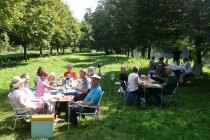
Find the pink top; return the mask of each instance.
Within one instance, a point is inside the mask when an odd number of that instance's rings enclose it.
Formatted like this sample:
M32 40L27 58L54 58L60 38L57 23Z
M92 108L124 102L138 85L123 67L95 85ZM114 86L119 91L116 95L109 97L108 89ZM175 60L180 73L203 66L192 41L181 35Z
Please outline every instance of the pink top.
M42 97L43 96L46 91L47 93L47 87L46 89L44 85L46 85L46 79L45 81L39 80L36 87L36 97Z

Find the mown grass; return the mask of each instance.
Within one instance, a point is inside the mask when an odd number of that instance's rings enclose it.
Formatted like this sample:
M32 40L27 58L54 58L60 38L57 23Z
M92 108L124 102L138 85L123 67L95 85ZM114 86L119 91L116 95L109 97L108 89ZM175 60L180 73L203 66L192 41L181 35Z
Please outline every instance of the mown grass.
M8 86L10 84L12 77L24 73L28 73L31 77L30 82L30 86L34 88L33 79L39 66L43 66L48 72L55 72L58 80L66 69L66 65L71 62L74 66L74 70L79 74L79 69L88 67L89 66L93 66L97 67L98 63L102 63L106 65L101 68L101 71L107 74L108 85L108 89L106 89L104 79L101 81L101 85L105 93L101 102L101 114L98 122L95 122L91 117L87 117L86 123L79 128L72 128L67 132L67 123L57 123L54 135L54 139L98 139L103 140L121 139L126 140L135 139L149 140L153 139L162 140L192 139L195 140L199 139L204 140L208 140L210 136L209 132L210 128L210 119L209 121L210 112L209 108L210 104L209 99L210 95L209 76L210 70L204 66L202 76L198 77L191 77L185 86L178 87L177 92L179 94L179 98L180 107L174 101L167 107L158 108L156 105L156 100L152 97L149 98L147 102L147 108L139 111L134 103L124 103L122 96L120 97L117 91L119 87L118 85L110 85L110 74L114 73L117 81L119 74L120 66L123 65L127 66L129 75L133 66L136 65L140 66L140 70L139 74L147 74L148 70L148 60L131 58L121 55L105 55L101 53L97 56L91 56L87 53L79 53L74 54L61 56L54 56L42 58L31 59L26 62L20 62L16 65L12 66L6 66L0 69L0 115L0 139L4 140L7 139L30 139L30 124L23 121L18 122L16 130L12 133L11 129L14 122L12 118L13 113L7 97L8 91L9 93ZM114 93L111 92L111 86L114 86ZM35 138L39 140L44 138Z

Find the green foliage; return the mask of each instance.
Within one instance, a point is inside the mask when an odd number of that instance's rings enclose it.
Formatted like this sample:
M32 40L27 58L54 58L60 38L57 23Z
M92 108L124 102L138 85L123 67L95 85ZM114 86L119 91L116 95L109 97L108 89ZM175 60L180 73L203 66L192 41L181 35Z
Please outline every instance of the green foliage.
M4 140L7 139L30 139L30 123L23 122L18 122L16 130L12 133L11 128L14 122L12 116L13 112L8 100L7 95L9 91L7 86L10 84L12 77L27 72L30 76L30 86L34 87L33 79L39 66L43 66L48 72L56 72L56 80L59 80L61 75L66 70L66 66L68 63L72 63L74 67L73 69L78 75L81 68L86 68L90 66L96 66L100 63L106 64L101 69L102 73L107 73L108 89L105 88L105 79L101 79L101 85L105 92L102 99L100 108L101 108L99 119L96 123L92 117L86 117L86 124L82 123L80 128L75 128L70 125L70 131L67 131L67 123L57 123L54 134L54 139L62 140L63 139L99 139L104 140L111 139L136 140L140 139L145 140L155 139L160 140L195 139L209 139L210 135L209 134L210 123L209 119L210 111L207 109L210 104L209 100L210 96L209 91L210 91L209 86L210 70L206 67L203 68L203 74L199 77L193 77L188 81L186 85L182 87L180 86L177 90L180 107L175 102L171 102L168 107L157 108L156 101L153 97L148 98L146 110L138 110L134 103L128 103L124 104L123 98L117 92L119 85L112 85L110 83L112 73L114 73L117 82L121 65L127 66L127 74L130 73L135 65L140 66L140 70L139 74L146 74L148 71L148 60L142 59L128 58L123 55L119 56L115 55L104 55L103 53L99 52L97 56L90 56L90 53L80 53L69 55L57 56L42 58L31 59L27 62L21 62L17 65L2 67L0 69L0 80L0 96L1 100L0 109L0 129L1 135L0 139ZM115 89L113 94L110 90L111 86ZM61 114L62 118L66 114ZM35 138L38 139L46 139L44 138Z

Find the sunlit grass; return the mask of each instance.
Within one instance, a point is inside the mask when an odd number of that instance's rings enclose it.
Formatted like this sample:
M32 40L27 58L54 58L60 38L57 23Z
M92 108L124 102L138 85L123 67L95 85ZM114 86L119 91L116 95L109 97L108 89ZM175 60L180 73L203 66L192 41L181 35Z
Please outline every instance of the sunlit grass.
M148 59L132 58L128 58L123 55L105 55L101 53L97 56L92 56L87 53L79 53L74 54L31 59L26 62L20 62L17 64L11 65L0 68L0 94L1 103L0 104L0 139L4 140L7 139L30 139L30 123L22 121L17 123L17 128L13 133L11 130L13 123L11 107L7 98L7 94L9 93L8 87L12 77L23 73L27 73L31 76L29 86L34 87L33 79L39 66L43 66L48 72L55 72L57 81L66 69L66 65L71 62L74 66L74 71L76 71L78 76L80 68L86 68L89 66L95 66L98 72L97 64L102 63L106 65L101 68L101 73L106 73L108 82L108 89L105 88L105 82L103 78L101 81L101 86L105 91L101 103L101 110L99 119L96 123L92 117L86 117L85 123L83 122L81 128L73 128L69 131L67 131L67 123L61 123L57 124L55 129L54 138L59 140L68 139L101 139L107 140L118 139L129 140L134 139L149 140L153 139L162 140L175 139L173 140L181 139L202 139L207 140L210 136L209 131L210 127L210 123L209 119L210 113L208 106L210 106L209 98L210 96L209 76L210 70L206 67L203 68L203 74L199 77L194 77L190 78L190 83L185 86L178 88L177 92L179 96L180 107L174 101L167 107L160 108L156 106L156 100L152 97L148 98L146 110L138 110L135 104L131 102L125 105L122 96L120 98L117 92L119 85L112 85L110 83L111 73L114 73L116 81L118 81L120 66L126 66L128 75L132 70L133 66L139 66L140 70L139 74L148 74ZM114 95L111 91L111 85L114 89ZM63 118L65 115L63 112L62 114ZM36 138L40 140L44 138Z

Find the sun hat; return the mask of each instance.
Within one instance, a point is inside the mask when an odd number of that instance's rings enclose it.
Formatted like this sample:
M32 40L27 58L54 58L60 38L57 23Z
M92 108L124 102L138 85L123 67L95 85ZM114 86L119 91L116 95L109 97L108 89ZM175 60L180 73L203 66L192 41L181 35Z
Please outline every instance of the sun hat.
M101 77L94 74L94 75L90 77L92 78L99 79L100 81Z
M21 79L20 76L16 76L12 78L12 85L11 83L12 89L13 89L17 88L23 84L26 79L24 78Z

